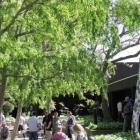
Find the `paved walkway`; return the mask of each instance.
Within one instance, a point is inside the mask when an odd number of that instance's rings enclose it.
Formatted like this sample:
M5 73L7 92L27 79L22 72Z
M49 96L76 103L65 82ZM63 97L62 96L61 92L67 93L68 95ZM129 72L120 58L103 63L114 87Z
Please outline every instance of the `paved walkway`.
M28 136L27 135L26 133L25 139L22 134L18 134L15 140L29 140ZM46 140L43 135L43 130L41 130L40 132L39 130L39 135L38 140ZM9 138L6 140L11 140L11 134L10 132Z
M22 134L18 134L15 140L29 140L28 136L26 134L26 137L24 139ZM39 136L38 140L46 140L46 138L44 138L43 134L43 130L42 130L40 131L39 132ZM88 138L90 140L95 140L95 137L94 136L90 136L87 132ZM63 118L61 117L62 120L66 120L66 117L63 116ZM10 135L9 138L6 140L11 140ZM12 130L12 129L11 128L11 130Z
M24 139L22 135L18 135L16 138L16 140L28 140L30 139L26 136ZM42 135L41 137L42 132L40 131L38 140L46 140L46 137L45 139ZM95 140L95 137L93 136L88 136L88 139L91 140ZM11 140L9 136L8 140ZM87 135L88 135L88 134L87 133Z

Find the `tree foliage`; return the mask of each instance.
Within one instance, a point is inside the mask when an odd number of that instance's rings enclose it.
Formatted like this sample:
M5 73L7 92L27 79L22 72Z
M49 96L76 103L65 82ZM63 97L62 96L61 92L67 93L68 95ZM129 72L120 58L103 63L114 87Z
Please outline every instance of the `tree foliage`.
M14 105L11 103L7 101L5 101L3 106L3 110L5 115L9 115L9 113L11 113L14 109Z
M138 0L117 0L112 7L112 0L53 0L49 1L45 0L0 0L0 80L1 84L0 99L0 112L1 112L6 89L9 97L17 103L20 108L18 113L20 114L23 106L30 104L37 103L44 105L46 104L46 100L51 101L52 97L67 94L77 94L81 97L83 97L82 93L90 90L99 93L101 89L105 89L107 78L106 72L113 72L112 64L108 60L118 53L122 48L121 40L119 35L119 31L116 24L116 19L127 28L127 32L131 33L139 29L139 12L140 10ZM19 116L16 122L18 123Z
M128 28L129 32L133 32L139 30L140 28L140 4L138 0L126 0L120 1L122 0L117 0L117 2L114 9L114 13L121 22Z
M0 56L1 82L3 75L3 69L6 79L7 77L6 89L10 97L14 97L15 101L22 104L35 103L45 104L45 100L46 98L50 99L55 96L77 93L82 97L82 93L90 90L99 93L100 89L106 87L106 76L105 74L106 70L113 71L113 68L111 64L108 60L122 49L121 41L118 34L118 30L117 26L112 19L112 16L117 17L123 25L133 28L133 31L139 27L139 18L135 18L139 15L139 5L137 5L137 1L127 2L127 5L124 9L125 0L117 1L113 8L111 0L92 0L84 1L78 0L68 1L54 0L50 1L42 0L5 0L0 2ZM130 7L132 8L127 15L127 12Z
M101 29L104 25L107 19L107 12L109 4L109 1L73 1L73 3L70 1L50 1L50 2L41 0L27 1L23 0L17 1L10 1L6 0L1 3L1 8L0 38L1 36L0 44L1 50L0 65L1 69L5 68L6 76L8 77L7 84L7 89L11 96L15 97L15 101L22 103L28 102L29 97L31 102L37 102L41 103L44 99L66 93L81 93L85 90L90 90L88 89L99 91L99 85L101 85L102 80L98 80L101 84L96 84L97 80L96 71L100 76L99 68L94 61L94 57L88 57L92 55L92 53L86 49L86 44L92 40L97 42L103 33ZM99 5L104 5L104 8L103 8ZM98 15L101 11L102 15ZM94 67L90 64L96 65Z

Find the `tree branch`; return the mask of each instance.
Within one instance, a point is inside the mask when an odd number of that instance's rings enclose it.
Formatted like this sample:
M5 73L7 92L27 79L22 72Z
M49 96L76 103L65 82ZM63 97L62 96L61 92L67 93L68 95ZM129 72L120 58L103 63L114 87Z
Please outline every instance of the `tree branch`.
M39 78L29 75L22 75L10 74L6 74L7 77L20 78L25 78L37 80L45 81L53 79L57 77L63 78L61 74L63 73L66 74L66 71L61 71L57 73L56 74L55 72L53 76L43 77L45 78ZM67 70L67 72L68 72L68 71Z
M34 0L34 1L25 6L24 5L26 1L27 0L24 0L22 3L21 7L20 8L15 15L14 17L13 15L13 17L9 23L6 27L0 30L0 35L1 35L7 31L8 31L10 27L14 24L18 16L25 10L32 7L33 5L37 3L38 0Z
M117 63L115 62L121 61L127 59L137 57L140 53L140 49L138 52L132 55L126 56L125 57L121 57L112 61L112 62Z
M21 7L20 8L15 15L14 17L13 15L13 17L9 23L5 28L1 29L0 33L1 35L7 31L14 23L17 18L20 14L23 8L23 6L26 0L24 0L22 3Z
M24 77L28 78L32 78L32 76L30 75L22 75L12 74L8 74L7 72L6 76L8 77L19 78L26 78Z
M35 32L34 30L30 30L32 31L21 32L15 35L16 38L26 35L31 34Z

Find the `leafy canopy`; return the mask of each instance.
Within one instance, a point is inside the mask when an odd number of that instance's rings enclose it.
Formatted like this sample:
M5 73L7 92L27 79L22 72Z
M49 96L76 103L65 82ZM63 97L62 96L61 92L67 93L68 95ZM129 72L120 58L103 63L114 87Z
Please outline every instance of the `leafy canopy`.
M113 70L109 61L105 61L108 57L118 52L121 48L117 27L110 19L110 14L111 0L73 0L69 1L63 0L53 0L49 1L43 0L5 0L0 2L0 68L1 70L5 69L7 80L6 89L10 97L14 97L16 102L24 104L31 103L37 103L44 104L47 97L50 101L52 97L62 95L76 93L82 95L82 93L90 90L95 91L98 93L101 87L105 87L105 81L106 77L103 72L104 64L107 64L107 69ZM135 25L136 20L131 19L133 15L138 16L133 9L136 6L139 12L139 7L134 4L132 6L130 0L129 0L128 5L125 10L123 7L125 0L120 1L118 0L117 3L113 9L113 14L119 18L125 24L129 26L138 27L138 20ZM132 7L131 15L127 15L126 9ZM107 50L109 53L102 54ZM1 78L3 73L1 71ZM123 18L125 16L128 18Z

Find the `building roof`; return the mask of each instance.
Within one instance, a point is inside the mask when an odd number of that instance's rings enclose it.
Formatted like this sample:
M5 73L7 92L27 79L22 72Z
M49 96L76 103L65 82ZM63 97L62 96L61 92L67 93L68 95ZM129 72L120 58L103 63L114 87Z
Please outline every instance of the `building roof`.
M135 62L136 63L116 63L115 75L110 78L108 84L108 88L109 92L111 92L124 89L130 88L136 86L137 79L138 73L139 63Z
M140 54L139 54L135 57L130 58L126 59L125 60L125 57L136 54L140 51L140 45L136 45L138 46L134 46L120 52L116 55L114 56L112 60L115 60L119 58L124 58L124 59L118 62L123 63L129 63L127 62L132 63L139 62L140 60Z

